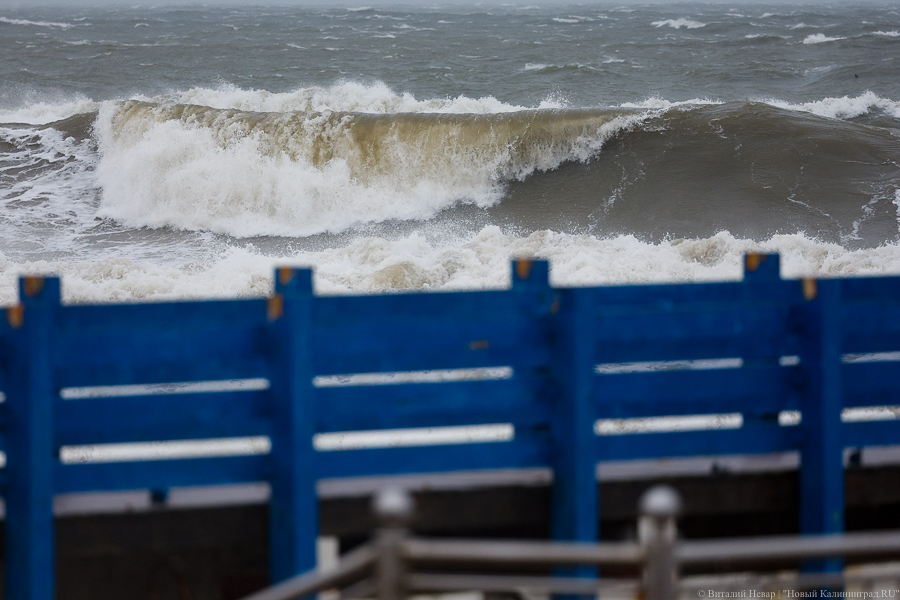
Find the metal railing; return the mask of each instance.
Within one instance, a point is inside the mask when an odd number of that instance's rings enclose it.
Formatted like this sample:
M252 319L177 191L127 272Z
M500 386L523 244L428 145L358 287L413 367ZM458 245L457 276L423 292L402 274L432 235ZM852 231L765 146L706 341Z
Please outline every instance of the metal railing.
M341 599L374 598L381 600L398 600L413 594L473 591L514 594L526 598L536 595L567 595L650 600L673 600L677 598L774 598L804 597L787 591L815 590L818 597L839 597L838 590L850 585L863 586L886 580L900 581L900 564L886 564L846 570L835 559L900 559L900 530L826 535L768 536L714 540L678 540L677 521L681 503L678 494L670 487L658 486L645 493L640 502L637 542L572 543L541 541L430 539L411 536L409 526L415 510L410 496L401 489L385 489L375 496L372 506L380 524L372 541L344 555L335 567L325 571L311 571L247 596L242 600L288 600L326 591L338 592ZM679 576L683 568L705 567L715 569L764 564L795 564L795 569L786 571ZM641 575L631 578L597 577L597 567L627 568ZM892 598L900 596L898 589L893 594L857 592L843 595L856 598ZM509 574L510 569L540 574Z

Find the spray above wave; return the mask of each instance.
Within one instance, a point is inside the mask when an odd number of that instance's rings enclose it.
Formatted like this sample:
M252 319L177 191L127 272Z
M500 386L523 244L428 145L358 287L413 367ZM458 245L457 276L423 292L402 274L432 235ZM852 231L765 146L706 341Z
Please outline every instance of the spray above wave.
M571 161L584 161L594 155L609 137L645 118L631 110L525 110L484 114L458 113L373 113L325 111L253 112L178 103L132 101L107 104L99 113L95 130L101 156L98 174L103 188L102 215L130 225L214 231L240 237L264 235L305 236L391 220L423 220L459 203L488 207L502 198L506 182Z

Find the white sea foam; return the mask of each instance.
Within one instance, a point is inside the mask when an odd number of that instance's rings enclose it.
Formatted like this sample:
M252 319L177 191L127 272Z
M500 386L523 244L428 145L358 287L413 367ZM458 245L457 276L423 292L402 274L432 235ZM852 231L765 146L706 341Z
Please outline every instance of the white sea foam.
M34 21L22 19L12 19L4 17L0 17L0 23L12 25L29 26L46 27L67 29L75 26L74 24L59 22Z
M684 28L689 29L693 29L705 27L706 23L696 21L685 18L681 18L677 19L671 19L656 21L650 23L658 28L665 26L668 26L675 29L679 29Z
M568 17L554 17L552 20L559 23L568 24L575 24L583 22L589 22L595 20L589 17L573 15Z
M45 262L13 263L0 255L0 306L16 302L16 276L21 273L62 275L65 302L145 301L217 297L258 297L270 294L275 265L313 266L315 291L320 294L370 293L409 290L460 290L501 289L510 285L510 258L528 256L549 259L553 286L585 286L655 282L715 281L738 280L742 275L742 254L751 251L780 252L782 273L785 278L900 274L900 246L892 244L870 249L848 250L836 244L821 243L799 234L775 236L760 242L736 238L726 232L707 238L644 243L631 236L604 238L545 231L525 236L506 235L495 227L488 227L469 237L435 243L417 234L393 240L376 237L361 239L342 247L316 251L300 251L285 257L268 256L250 246L228 249L205 260L180 267L153 266L122 258L90 262Z
M95 198L96 182L93 172L97 159L89 140L77 140L51 128L39 129L20 127L0 127L0 142L11 148L0 154L0 235L6 247L39 248L47 252L70 251L75 243L73 236L86 231L95 225L93 203Z
M814 102L794 104L778 100L767 100L766 102L776 107L807 112L824 117L843 119L849 119L866 114L873 110L879 110L892 117L900 119L900 102L880 97L870 90L856 97L827 98Z
M898 224L898 232L900 232L900 189L895 190L895 199L892 201L897 208Z
M880 31L872 32L871 35L888 37L900 37L900 31L893 30L891 31Z
M812 44L817 44L836 41L847 39L844 37L828 37L821 33L809 35L805 38L802 43L807 45Z

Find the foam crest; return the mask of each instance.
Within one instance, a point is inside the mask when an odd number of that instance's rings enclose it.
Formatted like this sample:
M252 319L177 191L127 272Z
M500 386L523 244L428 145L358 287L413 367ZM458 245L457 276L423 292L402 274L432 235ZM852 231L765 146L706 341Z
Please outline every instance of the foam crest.
M848 119L867 114L874 109L879 110L890 116L900 119L900 102L880 97L870 90L856 97L844 96L840 98L827 98L815 102L795 104L777 100L766 100L768 104L785 109L802 111L825 117L841 119Z
M231 86L223 86L217 89L195 88L175 95L175 102L208 106L214 108L266 112L355 112L380 114L409 113L488 114L525 110L523 106L510 105L489 97L475 99L464 96L418 100L410 93L398 94L381 82L368 85L356 82L344 81L331 86L319 86L303 88L283 93L274 93L262 90L246 90Z
M812 44L816 44L837 41L847 39L844 37L832 37L826 36L821 33L809 35L805 38L802 43L807 45Z
M630 109L662 111L674 108L689 108L694 106L715 105L723 104L723 102L709 99L704 99L696 98L684 101L671 101L656 97L651 97L639 102L627 102L620 105L620 108Z
M705 27L706 23L696 21L685 18L681 18L677 19L670 19L655 21L650 24L658 28L666 26L676 29L686 28L687 29L695 29Z
M501 289L510 286L510 258L527 256L548 259L551 263L551 283L555 286L586 286L649 283L738 280L742 277L745 252L780 252L784 278L900 274L900 246L892 244L870 249L848 250L836 244L825 244L799 234L776 236L759 242L737 238L726 232L707 238L664 241L657 244L643 242L630 235L607 238L562 233L546 230L523 236L510 235L491 225L470 236L454 240L432 241L419 234L392 240L376 237L360 239L342 247L316 251L299 251L284 257L267 256L251 246L228 249L207 259L179 267L151 265L125 259L111 259L92 262L10 262L0 253L0 306L16 303L16 277L21 273L62 275L64 302L87 303L266 296L272 292L272 274L276 265L313 266L316 293L329 295L404 291Z
M66 29L76 26L70 23L58 22L34 21L23 19L12 19L5 17L0 17L0 23L3 23L11 25L45 27Z
M596 153L612 134L641 122L641 115L599 111L524 111L483 115L380 115L328 112L253 113L179 104L133 102L107 104L99 113L96 129L102 159L97 173L104 190L101 214L129 225L215 231L241 237L260 235L305 236L323 232L337 232L361 224L394 220L426 219L459 202L488 206L500 200L507 180L553 168L567 160L586 160Z
M61 120L80 114L96 112L100 108L100 104L80 96L73 99L64 99L56 102L43 100L36 101L32 98L25 99L20 107L10 108L0 108L0 123L45 124Z

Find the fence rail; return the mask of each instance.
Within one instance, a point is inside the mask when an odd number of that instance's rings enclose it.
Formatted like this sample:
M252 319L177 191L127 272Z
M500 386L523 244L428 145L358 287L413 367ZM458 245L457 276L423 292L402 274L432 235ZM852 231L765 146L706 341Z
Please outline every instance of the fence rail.
M20 281L21 304L8 308L0 327L1 448L8 458L0 477L7 506L5 598L50 600L54 589L53 494L269 481L271 579L278 582L313 567L317 521L316 481L323 478L541 467L553 469L552 538L594 543L599 528L595 466L601 460L800 451L800 530L805 533L838 533L844 529L844 448L900 444L900 429L894 421L841 419L845 411L900 403L900 277L790 281L780 279L777 256L749 255L743 282L580 288L551 288L546 261L515 261L510 290L347 297L316 297L309 270L278 269L273 296L263 299L90 306L61 305L59 279L27 277ZM264 451L173 460L98 459L112 445L145 442L264 439ZM475 426L505 434L371 444L341 445L361 432L386 431L401 436ZM660 417L726 423L696 431L633 430L634 420Z
M507 593L526 598L533 594L573 595L589 597L640 598L644 600L674 600L679 597L768 598L776 590L780 598L785 591L802 592L813 590L813 597L841 597L838 592L848 584L871 585L888 579L900 580L900 568L895 564L866 571L808 572L797 570L766 573L720 574L680 578L681 567L699 563L709 566L719 563L746 567L762 561L779 564L826 558L900 558L900 531L798 536L775 536L696 541L677 539L677 519L681 498L668 486L658 486L647 491L640 501L639 542L574 543L535 541L426 539L411 536L407 527L413 516L413 504L402 489L384 489L372 504L381 525L373 541L352 551L328 572L310 572L247 596L243 600L291 600L327 590L339 591L341 599L372 598L379 600L400 600L412 594L474 591ZM597 567L635 566L641 575L633 579L598 578L595 570L582 570L582 577L484 572L512 567L525 567L545 572L574 565ZM860 595L848 597L895 597L900 591L894 590L891 595ZM821 589L829 589L829 594L818 595Z

